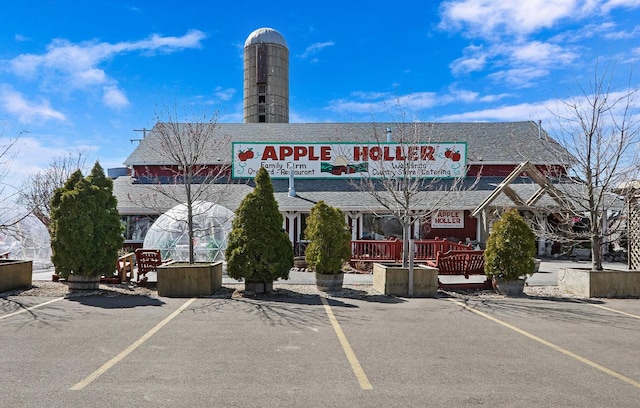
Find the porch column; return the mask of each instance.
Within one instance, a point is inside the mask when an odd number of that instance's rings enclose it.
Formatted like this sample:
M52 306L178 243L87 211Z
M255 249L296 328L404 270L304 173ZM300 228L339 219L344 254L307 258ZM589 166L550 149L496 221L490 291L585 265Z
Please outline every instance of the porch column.
M547 219L544 214L536 213L536 218L539 225L543 235L538 237L538 252L537 250L538 255L546 255L546 241L543 234L547 231Z
M351 224L350 222L351 228L352 240L356 240L358 239L358 235L361 234L362 228L362 214L358 212L353 212L353 211L348 213L350 218L351 218Z
M284 226L284 229L288 232L289 238L292 244L293 245L295 241L295 233L296 227L295 229L294 224L298 215L296 212L286 212L285 216L287 221L285 221L285 224L289 224L287 229L287 225Z

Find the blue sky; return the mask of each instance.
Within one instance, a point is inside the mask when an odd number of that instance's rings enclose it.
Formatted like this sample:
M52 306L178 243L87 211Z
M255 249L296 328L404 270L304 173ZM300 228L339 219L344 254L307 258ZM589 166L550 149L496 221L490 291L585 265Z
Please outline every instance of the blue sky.
M220 122L242 122L242 46L253 29L269 26L281 32L288 42L290 53L290 122L402 121L501 121L542 120L544 125L554 119L550 112L556 100L577 94L576 80L585 83L593 78L595 64L612 65L617 87L638 87L640 48L640 0L552 0L500 1L478 0L425 1L242 1L74 1L38 0L30 2L4 2L0 27L0 145L20 134L5 182L14 185L27 173L46 167L53 157L80 149L89 152L89 161L99 159L104 168L118 167L136 146L130 140L142 137L132 129L151 128L157 115L173 104L195 112L218 110Z

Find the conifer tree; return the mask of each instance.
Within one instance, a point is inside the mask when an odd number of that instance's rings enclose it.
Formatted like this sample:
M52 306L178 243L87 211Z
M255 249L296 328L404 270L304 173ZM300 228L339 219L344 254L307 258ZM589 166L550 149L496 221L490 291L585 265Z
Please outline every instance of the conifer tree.
M343 263L349 260L351 253L351 235L346 224L344 216L341 210L328 205L323 201L319 201L311 210L307 222L307 226L305 232L306 237L311 241L307 247L305 255L309 265L315 272L323 274L335 274L340 273Z
M71 274L90 276L110 275L114 271L118 251L123 241L121 225L117 210L117 201L112 192L113 186L111 180L105 177L102 167L97 162L86 179L79 169L72 174L63 187L56 189L51 202L51 219L50 230L53 255L52 260L59 275L66 278Z
M507 280L515 280L530 274L534 273L534 257L536 250L535 235L526 222L519 214L517 209L510 209L497 221L493 224L491 233L488 240L484 254L485 258L485 273L490 276L496 275Z
M226 251L227 269L229 276L235 279L243 278L247 281L271 283L279 278L288 279L289 271L293 264L293 248L288 236L282 227L283 219L274 196L273 186L268 173L264 168L260 168L255 177L255 189L244 198L236 212L228 239L228 243Z

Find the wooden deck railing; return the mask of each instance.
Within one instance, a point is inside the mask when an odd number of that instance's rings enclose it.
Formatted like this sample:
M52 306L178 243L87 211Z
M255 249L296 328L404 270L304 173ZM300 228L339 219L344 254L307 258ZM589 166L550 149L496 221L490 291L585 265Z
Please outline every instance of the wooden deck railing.
M355 240L351 242L352 252L351 261L378 261L397 262L402 259L402 240ZM418 261L435 260L437 252L446 252L450 250L473 250L472 246L467 244L451 242L445 239L437 239L419 240L414 240L415 250L414 260Z
M355 240L351 242L352 253L351 258L352 261L364 260L362 261L395 261L401 259L402 251L402 241L396 240Z

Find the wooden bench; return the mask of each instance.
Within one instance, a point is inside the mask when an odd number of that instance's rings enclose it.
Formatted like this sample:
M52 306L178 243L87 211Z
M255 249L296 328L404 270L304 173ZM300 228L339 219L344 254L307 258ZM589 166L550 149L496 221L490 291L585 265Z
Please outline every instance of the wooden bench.
M103 275L100 279L101 283L105 283L114 284L124 283L130 281L134 279L134 253L129 253L119 257L116 261L115 268L115 272L110 275Z
M128 253L119 257L117 261L116 268L118 276L120 282L128 282L134 280L134 261L135 253Z
M447 275L464 276L466 280L473 275L485 275L484 268L484 251L480 250L451 250L446 252L437 252L435 260L427 260L426 265L438 268L438 275ZM484 282L478 283L472 283L442 284L439 279L439 288L491 288L491 280L487 278Z

